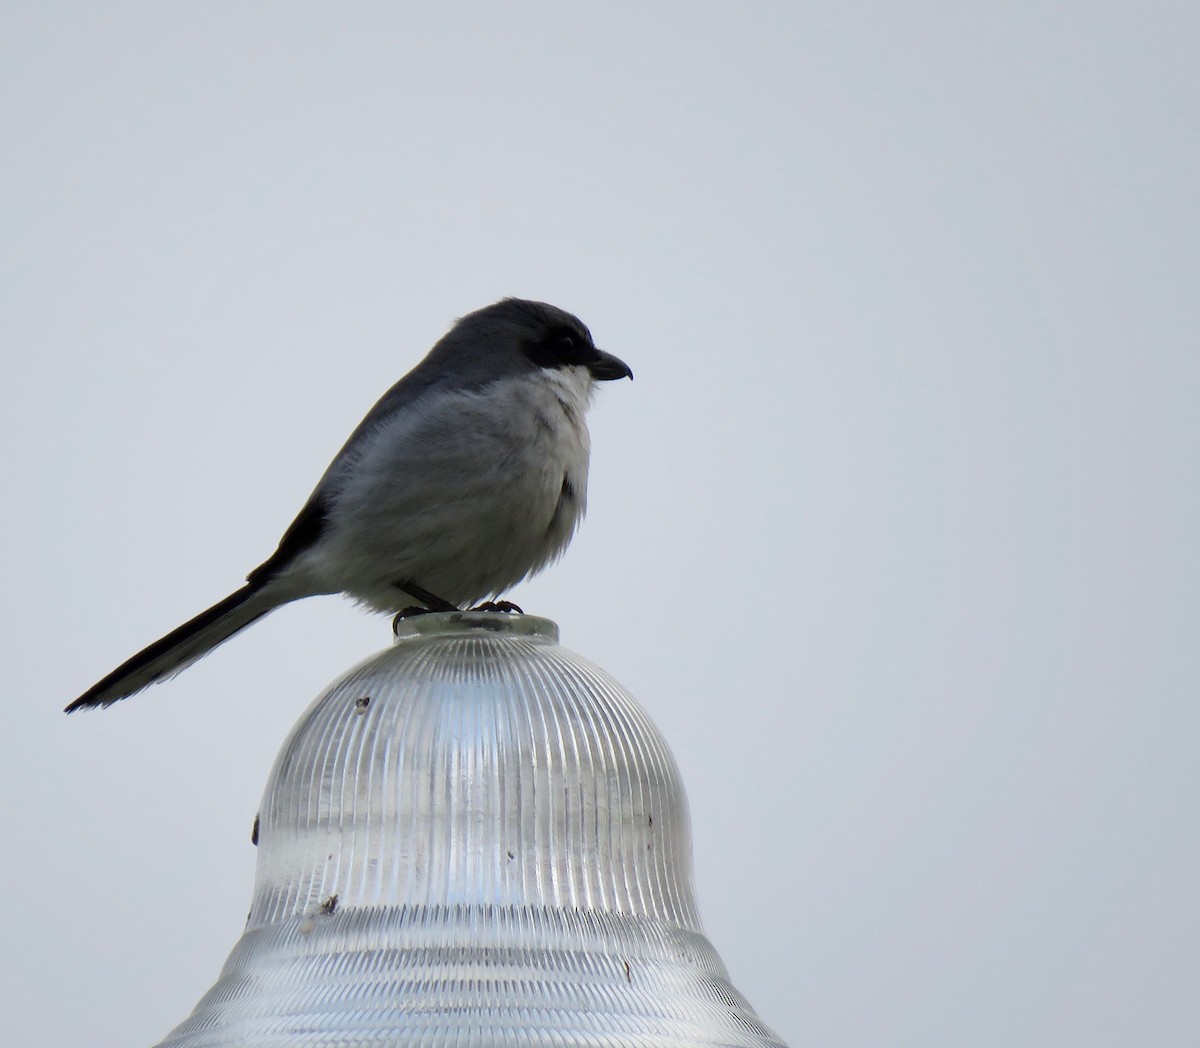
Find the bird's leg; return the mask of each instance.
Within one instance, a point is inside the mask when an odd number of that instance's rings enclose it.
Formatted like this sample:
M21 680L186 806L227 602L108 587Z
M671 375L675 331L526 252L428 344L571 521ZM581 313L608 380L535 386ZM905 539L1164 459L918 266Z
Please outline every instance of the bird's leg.
M407 609L400 614L405 614L410 611L417 610L433 612L447 612L460 610L457 606L431 593L413 582L402 580L394 584L397 588L421 601L426 606L422 609Z
M423 602L423 605L415 605L404 608L393 618L393 633L401 621L408 618L436 612L455 611L459 610L456 606L413 583L407 582L396 583L398 589Z
M470 610L477 611L508 613L523 614L523 610L519 606L512 602L505 600L495 602L491 601L485 602Z

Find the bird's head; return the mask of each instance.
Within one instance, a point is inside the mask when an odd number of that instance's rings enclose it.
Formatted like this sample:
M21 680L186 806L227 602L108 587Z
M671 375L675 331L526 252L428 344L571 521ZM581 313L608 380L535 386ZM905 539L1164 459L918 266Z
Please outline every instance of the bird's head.
M575 316L548 303L514 298L508 298L462 317L443 341L461 349L486 349L492 365L507 373L534 368L548 370L580 368L594 381L609 381L632 376L632 371L622 360L596 347L589 329Z

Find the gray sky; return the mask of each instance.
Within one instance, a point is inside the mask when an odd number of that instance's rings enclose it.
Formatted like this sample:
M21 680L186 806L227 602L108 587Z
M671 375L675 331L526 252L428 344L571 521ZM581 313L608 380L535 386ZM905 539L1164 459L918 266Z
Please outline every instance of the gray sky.
M4 1016L11 1043L118 1048L155 1042L192 1009L240 933L254 874L249 829L272 758L296 717L328 681L389 640L388 624L332 597L284 608L172 682L100 714L64 718L60 707L136 649L224 595L266 555L362 412L461 314L506 294L543 298L578 313L638 379L604 388L593 417L592 513L564 562L511 597L560 623L564 643L601 664L637 695L670 741L690 790L700 910L737 986L790 1045L1189 1046L1200 1040L1200 754L1197 253L1200 231L1195 4L516 5L8 4L0 12L3 141L0 315L4 353L6 656Z

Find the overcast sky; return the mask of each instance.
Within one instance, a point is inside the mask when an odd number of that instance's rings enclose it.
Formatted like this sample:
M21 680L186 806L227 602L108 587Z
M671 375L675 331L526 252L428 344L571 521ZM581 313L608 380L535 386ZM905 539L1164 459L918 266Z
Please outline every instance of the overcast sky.
M1200 152L1196 4L523 4L9 3L0 8L3 151L0 306L8 697L3 760L5 1039L42 1048L125 1048L159 1041L212 983L243 925L256 860L248 833L271 762L291 724L329 680L389 641L389 623L331 597L284 608L175 680L104 712L65 718L60 708L129 654L228 592L268 553L357 419L458 316L507 294L546 299L577 313L638 378L604 387L593 415L591 514L563 563L510 595L634 692L672 745L691 798L700 911L737 987L791 1046L1191 1047L1200 1042L1200 642L1200 348L1197 337Z

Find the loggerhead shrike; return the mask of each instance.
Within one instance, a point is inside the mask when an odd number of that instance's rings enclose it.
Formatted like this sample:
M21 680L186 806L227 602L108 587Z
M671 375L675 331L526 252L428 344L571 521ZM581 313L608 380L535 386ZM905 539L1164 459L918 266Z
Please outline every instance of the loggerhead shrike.
M415 368L387 392L352 433L270 558L248 575L246 585L124 662L65 709L107 706L185 668L243 628L283 604L312 595L342 592L376 611L394 613L413 606L442 611L490 598L545 567L563 552L584 513L590 442L584 418L597 382L633 376L625 362L596 348L587 327L574 316L549 304L509 298L460 319Z

